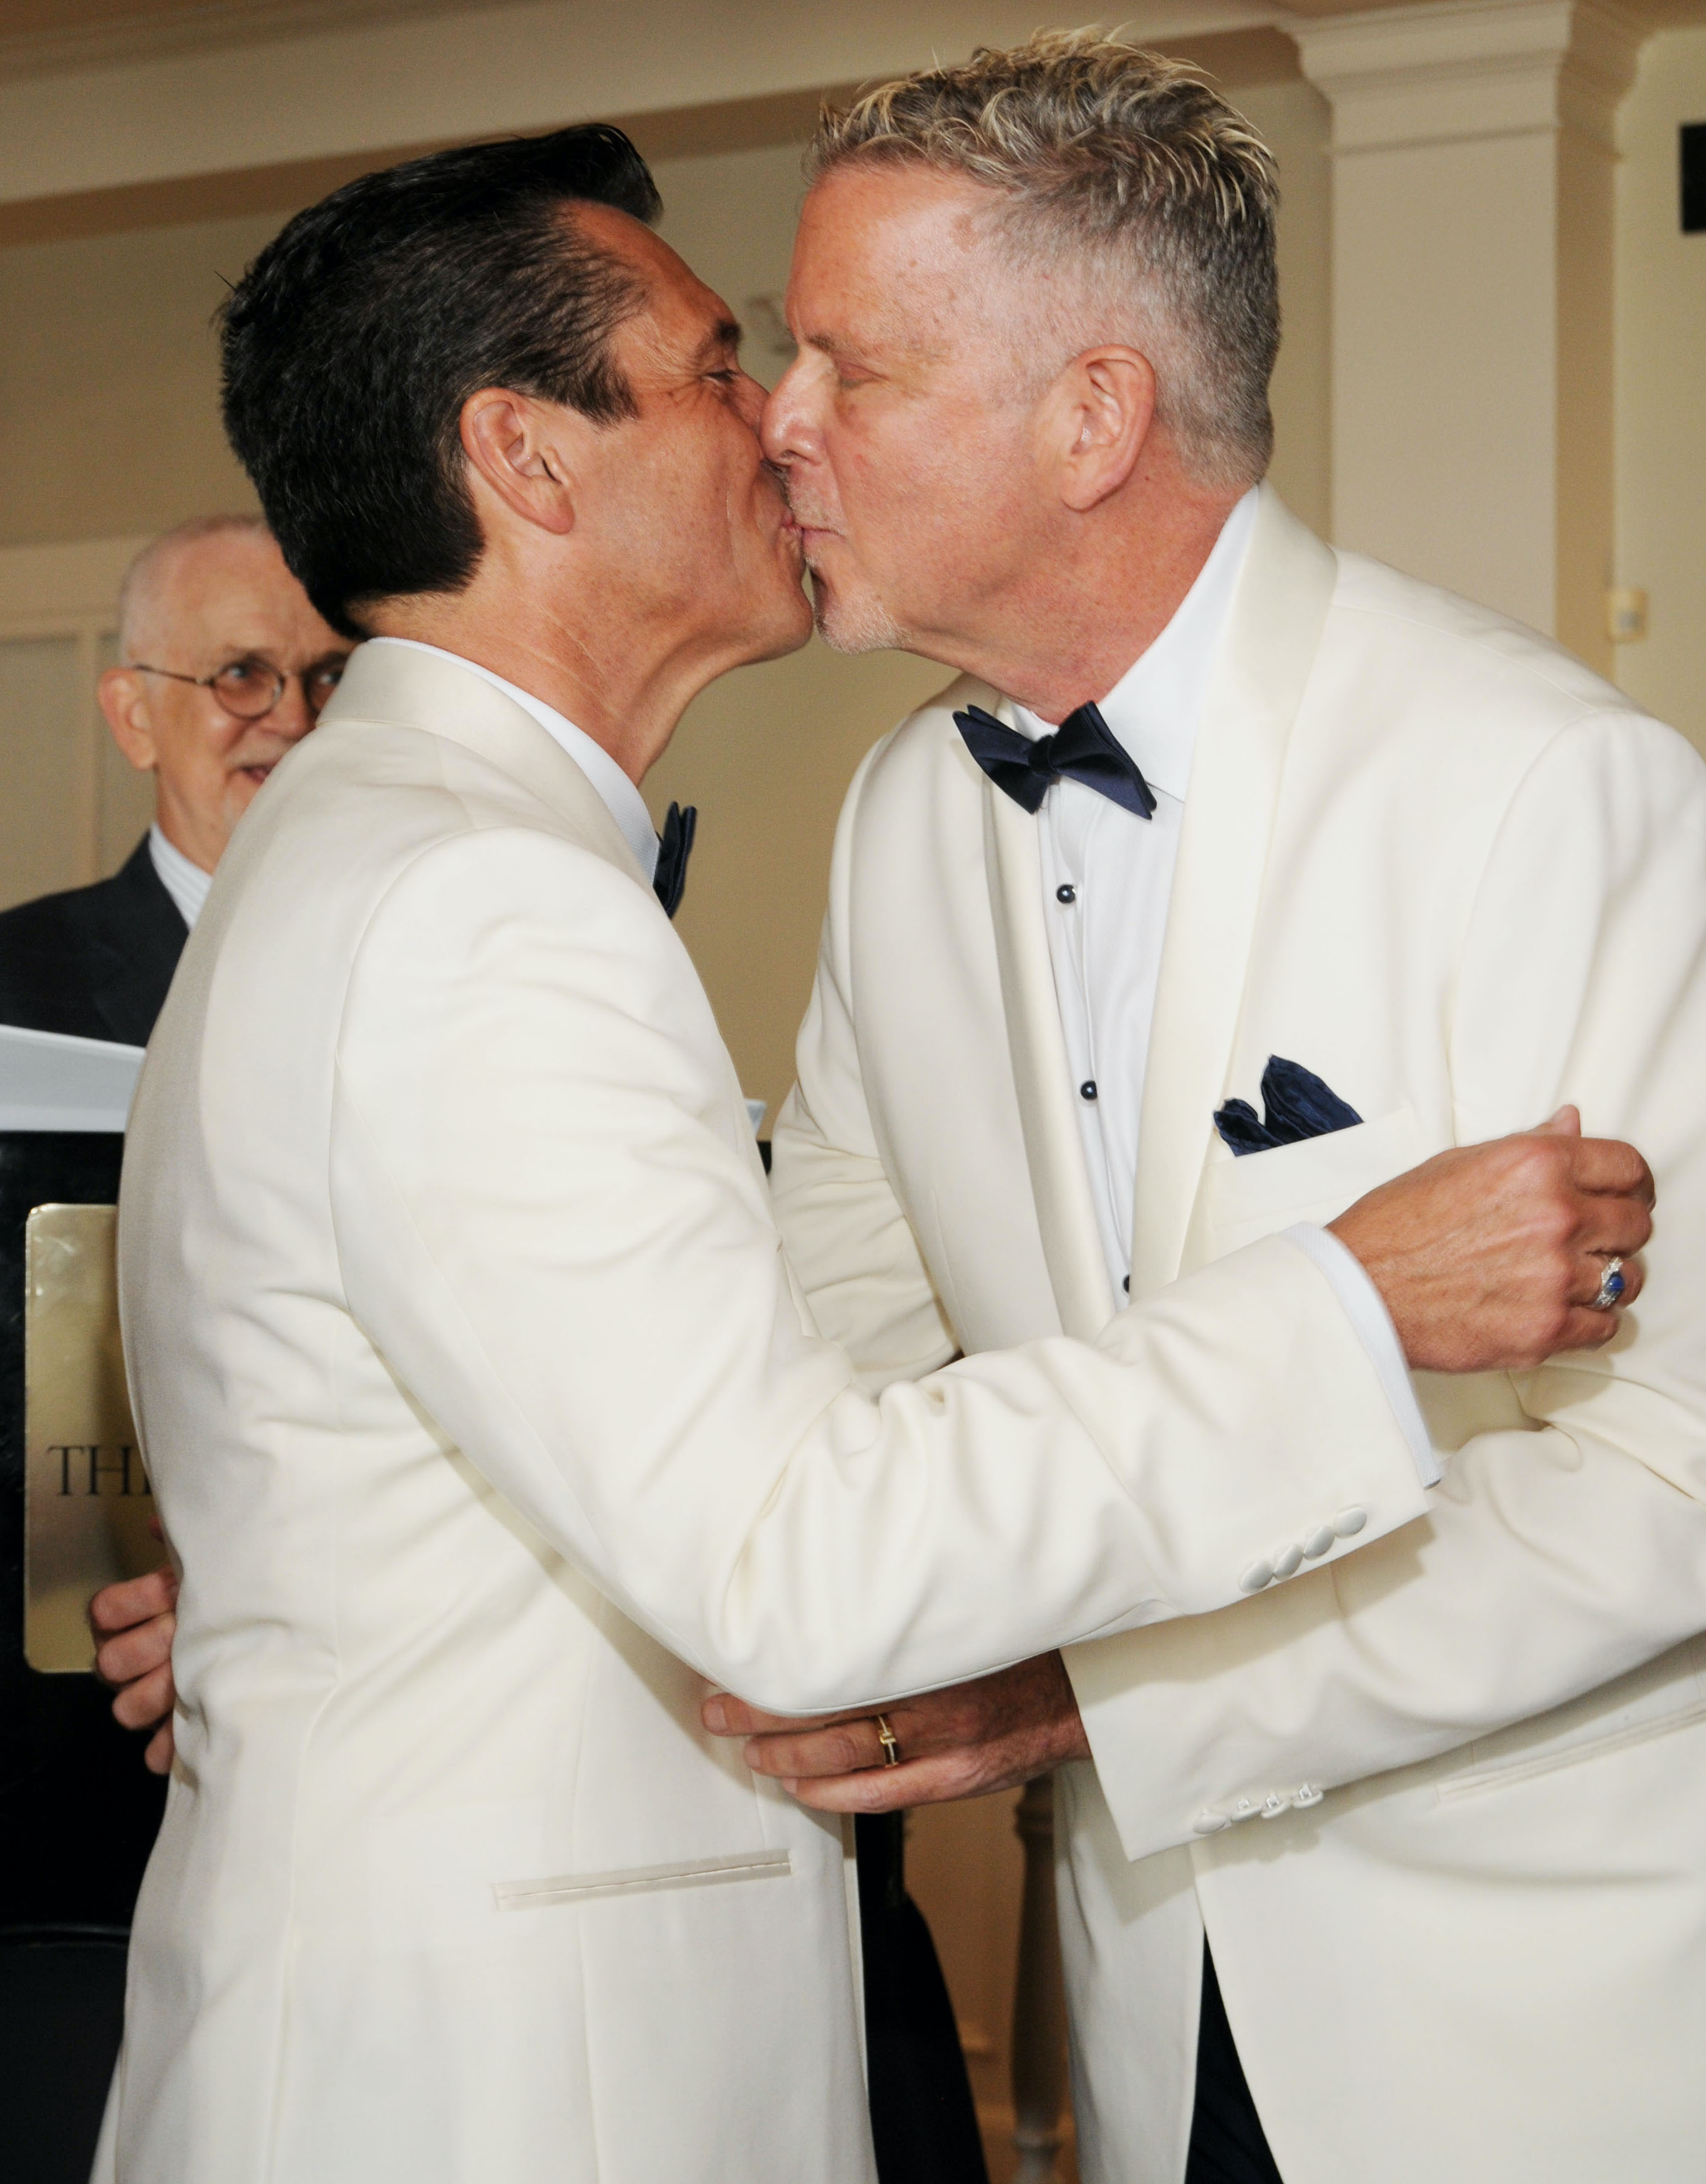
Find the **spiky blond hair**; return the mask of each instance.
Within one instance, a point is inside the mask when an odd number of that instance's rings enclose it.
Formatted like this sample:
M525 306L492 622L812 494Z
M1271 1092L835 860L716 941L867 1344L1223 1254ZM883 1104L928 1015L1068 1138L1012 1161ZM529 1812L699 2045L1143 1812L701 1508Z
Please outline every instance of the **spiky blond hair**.
M1056 331L1080 348L1094 340L1127 340L1145 351L1158 371L1158 413L1193 471L1214 483L1248 483L1262 476L1272 451L1272 424L1267 392L1280 338L1274 227L1278 194L1274 159L1249 123L1187 67L1093 30L1041 32L1015 49L978 48L966 63L918 72L872 89L844 110L825 109L806 159L811 183L853 162L916 163L972 180L994 192L992 235L1020 272L1075 263L1082 271L1081 298Z

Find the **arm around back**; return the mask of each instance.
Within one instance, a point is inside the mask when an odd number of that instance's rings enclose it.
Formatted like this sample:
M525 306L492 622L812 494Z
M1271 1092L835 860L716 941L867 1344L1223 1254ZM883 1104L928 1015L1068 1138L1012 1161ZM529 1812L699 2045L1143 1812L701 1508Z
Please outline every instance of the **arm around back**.
M424 1412L514 1507L664 1643L720 1682L780 1711L804 1713L948 1682L1076 1638L1224 1605L1264 1560L1344 1516L1329 1557L1412 1520L1424 1506L1409 1450L1361 1345L1323 1277L1283 1240L1266 1240L1119 1317L1094 1346L1057 1340L963 1362L868 1400L847 1357L813 1331L775 1233L731 1067L685 950L633 880L562 838L517 828L460 836L416 860L375 911L353 965L338 1052L331 1163L333 1215L351 1312Z

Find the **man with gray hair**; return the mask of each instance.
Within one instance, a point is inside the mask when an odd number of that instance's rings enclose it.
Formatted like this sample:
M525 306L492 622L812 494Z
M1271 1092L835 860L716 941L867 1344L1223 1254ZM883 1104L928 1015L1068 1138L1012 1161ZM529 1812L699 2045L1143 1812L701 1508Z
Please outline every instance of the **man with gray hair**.
M115 742L132 767L155 774L156 817L148 833L117 873L92 885L29 901L0 916L0 1022L103 1040L145 1045L230 832L279 758L308 731L337 682L349 648L317 615L258 517L223 515L192 519L145 546L127 571L119 597L119 664L102 675L97 694Z
M820 129L787 298L799 354L767 408L765 447L786 473L826 638L848 651L897 645L964 671L865 761L842 816L817 987L775 1143L777 1218L820 1325L879 1382L1024 1339L1077 1334L1259 1236L1320 1219L1430 1152L1537 1122L1631 1136L1652 1159L1662 1209L1641 1308L1606 1347L1528 1373L1416 1381L1448 1478L1420 1520L1329 1569L1330 1528L1272 1541L1225 1611L1077 1646L962 1688L811 1727L714 1699L706 1719L815 1808L869 1812L991 1790L1056 1769L1081 2173L1098 2184L1506 2184L1513 2177L1687 2184L1700 2168L1706 1854L1691 1791L1706 1758L1706 1364L1695 1318L1706 1262L1706 1142L1694 1062L1706 1034L1706 774L1689 748L1553 644L1492 614L1313 538L1264 485L1277 330L1273 163L1245 121L1182 68L1093 35L1052 35L881 88ZM1609 1310L1624 1277L1609 1260L1594 1303Z

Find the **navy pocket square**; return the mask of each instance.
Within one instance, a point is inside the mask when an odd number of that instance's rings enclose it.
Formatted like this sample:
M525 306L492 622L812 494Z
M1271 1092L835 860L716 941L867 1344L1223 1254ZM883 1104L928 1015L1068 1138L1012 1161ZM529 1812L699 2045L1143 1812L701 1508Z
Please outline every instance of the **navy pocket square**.
M1294 1061L1273 1055L1267 1064L1259 1086L1266 1112L1265 1122L1245 1100L1231 1099L1213 1116L1216 1129L1236 1156L1309 1139L1359 1124L1363 1118L1320 1078Z

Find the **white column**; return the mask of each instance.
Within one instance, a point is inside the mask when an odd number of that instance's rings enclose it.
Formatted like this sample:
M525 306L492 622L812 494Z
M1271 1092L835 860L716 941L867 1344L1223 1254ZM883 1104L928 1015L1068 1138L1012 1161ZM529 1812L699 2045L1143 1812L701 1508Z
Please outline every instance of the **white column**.
M1613 133L1616 105L1632 81L1640 31L1604 0L1455 1L1320 20L1296 28L1303 68L1333 108L1333 504L1335 539L1490 604L1564 641L1603 671L1609 666L1603 598L1613 569L1612 425Z

